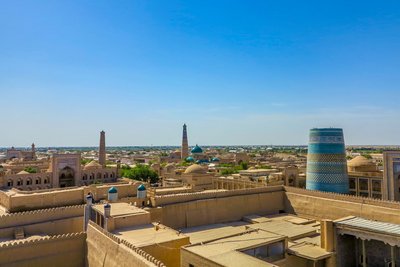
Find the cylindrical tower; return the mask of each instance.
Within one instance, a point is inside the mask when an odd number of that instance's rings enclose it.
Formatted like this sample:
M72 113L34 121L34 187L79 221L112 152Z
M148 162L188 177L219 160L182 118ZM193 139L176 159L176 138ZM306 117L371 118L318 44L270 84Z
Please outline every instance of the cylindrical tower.
M347 165L343 132L343 130L339 128L317 128L310 130L310 136L308 149L307 166L306 188L310 190L317 190L331 192L342 193L346 194L349 193L349 181L347 171Z
M99 163L104 169L106 166L106 156L105 139L105 133L106 132L102 131L100 133L100 137L99 154Z
M183 160L187 158L188 156L188 149L189 151L188 145L187 128L186 124L184 124L183 127L182 141L181 152L181 159Z

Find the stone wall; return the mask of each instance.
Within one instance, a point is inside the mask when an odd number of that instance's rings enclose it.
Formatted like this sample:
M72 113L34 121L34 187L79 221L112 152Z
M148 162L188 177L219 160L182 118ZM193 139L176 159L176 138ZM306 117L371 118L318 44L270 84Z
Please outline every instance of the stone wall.
M285 210L286 212L316 219L331 219L333 220L348 216L357 216L372 220L376 220L393 223L400 224L400 202L378 200L378 199L365 198L356 196L308 190L290 187L285 187L286 192L285 197Z
M80 267L85 266L85 247L86 233L75 233L69 234L38 238L39 239L8 242L0 243L0 266L19 267L51 266Z
M88 226L87 235L87 249L88 253L87 258L88 267L94 266L95 267L99 266L116 267L128 267L132 266L139 267L151 266L156 267L165 267L165 265L147 253L140 249L135 247L127 241L120 239L114 235L104 230L91 221Z

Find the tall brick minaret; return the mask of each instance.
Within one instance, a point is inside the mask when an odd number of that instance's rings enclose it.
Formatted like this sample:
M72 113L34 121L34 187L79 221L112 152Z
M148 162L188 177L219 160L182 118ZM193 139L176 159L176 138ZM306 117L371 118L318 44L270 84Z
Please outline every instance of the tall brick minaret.
M188 156L188 150L189 152L188 144L187 131L187 127L185 123L183 126L182 147L181 148L181 159L186 159Z
M106 156L105 139L105 133L106 132L102 131L100 133L100 137L99 154L99 163L104 169L106 166Z
M33 142L31 146L32 155L32 159L35 160L36 160L36 152L35 145Z

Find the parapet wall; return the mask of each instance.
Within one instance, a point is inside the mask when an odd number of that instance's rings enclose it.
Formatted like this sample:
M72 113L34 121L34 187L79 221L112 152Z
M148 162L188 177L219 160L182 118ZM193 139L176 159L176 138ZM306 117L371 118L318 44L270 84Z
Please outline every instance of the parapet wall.
M168 205L172 204L192 201L205 199L222 198L233 196L249 195L254 194L266 193L284 191L283 186L270 186L272 187L251 188L234 190L222 191L211 191L191 193L187 193L167 195L158 195L151 198L151 202L153 207Z
M300 188L290 187L285 186L285 191L288 192L306 195L318 197L329 198L337 200L349 201L354 203L358 203L372 205L377 205L383 207L400 209L400 202L396 201L385 200L370 198L359 196L344 194L335 193L319 191L309 190Z
M97 267L97 266L118 267L128 267L132 266L139 267L165 267L165 265L146 252L136 247L125 240L120 239L114 235L106 231L94 223L93 222L89 222L87 233L87 249L88 253L87 258L88 267L92 266Z
M185 194L173 196L162 196L156 199L156 203L162 203L160 213L161 223L175 229L211 224L241 220L243 216L255 214L262 215L273 214L277 214L285 209L284 191L282 186L270 187L217 192Z
M12 192L8 192L0 191L0 205L10 212L15 212L39 209L43 209L53 207L59 207L83 204L85 203L85 196L90 193L94 198L96 200L106 199L109 188L113 186L117 188L119 198L135 197L137 192L137 187L142 183L140 182L134 181L130 183L117 183L101 185L94 185L81 187L77 187L65 189L55 189L32 191L23 191L23 192L13 189Z
M43 209L53 207L57 207L83 204L83 190L80 188L72 188L69 190L64 190L45 192L34 193L34 191L30 194L25 193L21 194L10 195L9 200L9 205L5 208L10 212L15 212L32 210L39 209ZM1 203L3 206L5 205Z
M80 267L85 266L85 246L86 234L82 232L80 233L76 233L53 236L40 237L36 239L0 243L0 266L22 267L35 266L51 266Z
M73 206L70 206L53 208L22 212L14 213L7 214L0 216L0 229L2 228L22 226L28 224L40 223L41 222L59 220L59 219L75 217L79 217L83 216L84 210L84 205L77 205Z
M331 219L333 220L348 216L359 216L368 219L400 224L400 202L390 201L386 201L349 195L308 190L290 187L285 187L285 210L286 212L316 219Z

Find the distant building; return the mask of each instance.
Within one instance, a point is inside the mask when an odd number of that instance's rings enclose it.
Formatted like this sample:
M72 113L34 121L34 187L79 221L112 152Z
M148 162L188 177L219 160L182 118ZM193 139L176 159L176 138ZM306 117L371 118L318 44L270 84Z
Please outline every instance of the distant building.
M331 192L342 193L346 194L349 193L349 183L348 179L344 138L342 129L333 128L310 129L310 136L308 150L306 188L312 190L317 190Z
M13 157L13 160L3 164L3 170L0 174L0 188L8 188L6 189L16 188L20 190L34 190L87 185L95 183L111 182L115 182L117 178L117 168L106 168L105 163L105 134L101 131L99 154L99 162L92 161L83 166L81 163L81 154L53 154L49 160L35 160L35 148L32 144L32 151L23 151L12 149L9 154L11 156L17 150L19 157ZM25 168L31 168L35 170L31 172L26 171Z
M7 149L6 154L6 160L18 159L27 160L34 160L36 159L36 155L35 144L32 144L30 152L29 150L25 151L25 150L16 149L13 147L10 148L12 149Z
M350 194L360 196L381 199L383 198L382 194L383 188L383 173L377 169L378 167L373 161L362 156L358 156L351 160L347 164L348 168L349 182L349 186Z
M383 153L384 171L384 175L383 188L384 186L383 196L385 200L391 200L400 201L400 151L388 151Z

